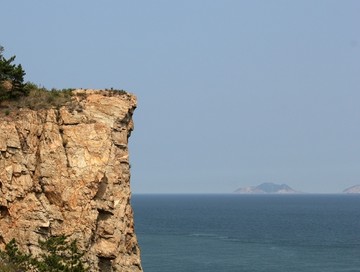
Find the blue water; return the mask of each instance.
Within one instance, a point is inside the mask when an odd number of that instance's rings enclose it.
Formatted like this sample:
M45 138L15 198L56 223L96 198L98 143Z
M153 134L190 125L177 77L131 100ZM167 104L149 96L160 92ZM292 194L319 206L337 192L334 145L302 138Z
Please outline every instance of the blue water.
M263 272L341 272L360 271L360 196L347 195L193 195L133 195L132 202L135 214L135 226L141 250L143 268L145 272L234 272L238 271Z

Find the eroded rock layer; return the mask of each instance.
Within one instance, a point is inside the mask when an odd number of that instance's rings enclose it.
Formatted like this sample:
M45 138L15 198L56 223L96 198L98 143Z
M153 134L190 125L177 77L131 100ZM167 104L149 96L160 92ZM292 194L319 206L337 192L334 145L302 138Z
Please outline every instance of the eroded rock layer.
M15 237L21 249L34 254L39 254L38 240L62 234L69 235L71 239L77 239L79 248L86 252L85 258L90 267L90 271L142 271L140 261L140 253L134 230L132 209L130 203L130 176L128 146L128 138L133 128L132 114L136 106L136 98L129 94L90 90L76 90L72 103L59 109L38 110L22 109L0 120L0 247Z

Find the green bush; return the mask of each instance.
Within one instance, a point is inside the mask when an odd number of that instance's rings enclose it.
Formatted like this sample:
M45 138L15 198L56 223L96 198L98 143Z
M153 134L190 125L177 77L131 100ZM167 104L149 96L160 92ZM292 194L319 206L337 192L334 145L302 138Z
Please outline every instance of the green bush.
M16 56L13 56L7 59L3 56L4 48L0 45L0 100L10 99L14 99L22 96L26 96L28 94L28 90L25 87L24 80L25 72L20 64L16 65L12 63L15 60Z
M21 252L18 248L15 238L6 245L5 251L0 251L0 271L17 272L33 271L34 272L81 272L88 271L88 269L82 261L83 253L79 251L76 244L76 240L70 242L66 236L58 236L52 237L44 241L39 241L39 245L43 252L40 256L35 257Z
M30 255L27 255L20 252L14 239L7 244L5 248L5 252L0 251L0 271L7 271L11 272L15 271L18 272L24 271L28 271L31 265L30 262Z

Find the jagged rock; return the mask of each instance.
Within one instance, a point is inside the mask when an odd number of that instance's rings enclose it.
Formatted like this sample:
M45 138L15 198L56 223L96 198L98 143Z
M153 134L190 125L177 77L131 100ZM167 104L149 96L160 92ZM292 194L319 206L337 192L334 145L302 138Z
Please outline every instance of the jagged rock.
M91 90L75 90L72 104L58 109L49 109L39 110L21 109L11 118L7 117L0 121L0 247L4 247L12 238L16 239L22 250L35 254L39 254L38 240L53 235L69 235L71 239L77 239L79 248L86 252L84 258L90 266L90 271L142 271L140 260L140 252L134 231L133 214L130 202L130 175L128 153L128 138L133 128L132 114L136 106L136 98L129 94Z

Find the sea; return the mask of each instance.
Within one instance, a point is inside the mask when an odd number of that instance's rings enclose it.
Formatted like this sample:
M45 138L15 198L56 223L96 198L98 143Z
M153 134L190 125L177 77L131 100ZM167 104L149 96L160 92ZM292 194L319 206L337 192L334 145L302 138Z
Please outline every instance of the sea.
M283 272L360 272L360 195L238 195L234 194L222 195L135 195L131 196L135 219L135 229L141 250L142 265L145 272Z

